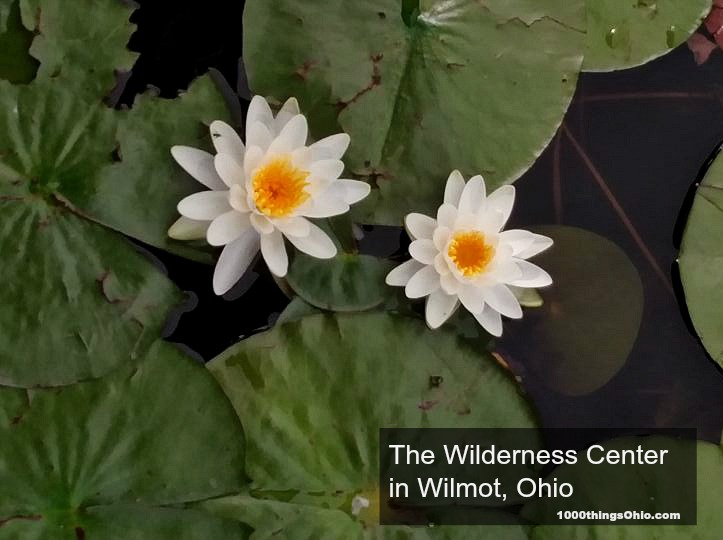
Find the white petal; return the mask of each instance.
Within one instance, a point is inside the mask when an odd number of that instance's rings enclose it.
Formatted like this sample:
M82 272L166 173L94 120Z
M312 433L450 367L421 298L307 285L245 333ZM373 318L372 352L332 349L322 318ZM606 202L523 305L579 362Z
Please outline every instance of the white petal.
M549 238L542 235L533 234L534 238L533 244L526 249L515 255L517 257L521 259L526 259L534 256L550 248L553 244L553 240Z
M412 257L418 261L426 265L433 265L435 261L435 258L439 253L431 240L427 239L419 239L412 242L409 247L409 252Z
M525 260L515 260L515 263L518 269L522 271L522 277L508 283L515 286L530 288L544 287L552 284L552 278L548 273L539 267Z
M486 189L484 181L482 177L478 175L470 179L465 186L461 196L458 207L459 213L477 213L485 199L486 195Z
M434 259L434 266L438 273L442 276L449 274L451 272L444 254L438 252ZM442 283L443 289L444 287L444 283Z
M475 314L479 313L483 310L485 303L481 289L471 284L463 284L459 289L458 295L462 304L470 313Z
M283 128L277 137L274 139L269 148L269 152L276 154L287 154L305 145L308 134L308 126L307 121L304 115L298 114L291 119Z
M291 153L291 157L292 165L297 168L307 171L310 167L312 162L311 153L308 147L303 147L295 149Z
M293 217L289 218L277 218L273 220L273 225L281 231L286 237L304 237L309 235L311 230L311 223L306 219L302 217Z
M249 106L246 119L246 128L247 126L246 138L247 146L250 146L249 141L249 130L251 126L258 122L263 124L270 128L273 122L273 114L267 101L262 96L254 96Z
M228 191L205 191L190 195L180 201L178 205L178 211L184 216L196 220L212 220L231 209L229 202Z
M278 277L285 277L288 269L288 258L284 242L283 236L280 231L275 230L270 234L261 235L261 251L264 259L271 272Z
M340 133L324 138L313 144L309 147L312 152L312 158L314 161L321 160L336 160L341 158L348 148L351 140L348 134L344 133Z
M440 280L441 288L448 294L453 295L457 295L462 285L452 272L448 272L445 274L440 274Z
M205 238L210 222L193 220L183 216L182 216L168 229L168 236L173 239L178 240L195 240Z
M460 199L465 186L465 181L460 171L456 170L449 175L445 188L444 197L444 203L450 204L456 207L459 205Z
M405 224L407 232L412 239L431 239L434 235L437 224L435 219L419 213L410 213L405 218Z
M500 337L502 334L502 322L500 314L487 304L485 306L481 313L473 315L475 318L488 333L495 337Z
M424 266L413 259L411 259L394 268L386 277L386 285L405 287L414 274L415 274Z
M218 120L211 123L210 130L213 143L217 153L227 154L233 158L242 167L244 159L245 146L237 132L230 126L224 122Z
M456 310L458 306L458 300L456 296L447 294L441 290L437 290L430 295L427 299L425 309L425 318L428 325L431 329L439 328Z
M214 157L210 153L194 148L183 146L175 146L171 148L171 154L180 166L195 179L202 184L212 190L222 190L227 188L217 173L214 164Z
M535 235L529 231L517 229L511 229L501 232L499 235L499 239L511 247L513 256L515 256L531 247L535 241Z
M256 122L247 128L247 136L246 143L249 147L254 146L259 147L265 154L274 139L270 130L266 125L260 122Z
M245 176L243 167L229 154L217 154L214 159L216 171L227 187L231 187L235 185L243 186L245 183Z
M248 201L248 196L246 190L241 185L235 184L229 189L229 202L232 208L238 212L245 213L250 212L250 209Z
M310 168L310 172L313 176L326 179L338 179L344 170L344 163L339 160L322 160L320 161L315 161Z
M244 161L244 174L246 179L247 189L253 178L253 172L258 168L262 161L264 156L264 152L259 147L251 146L247 148L247 149Z
M289 121L294 117L300 113L298 101L293 97L287 100L277 114L273 122L273 129L274 135L278 135Z
M408 298L420 298L426 296L439 289L440 285L440 278L433 266L425 266L413 275L405 287L405 293Z
M452 229L457 219L458 213L457 208L449 204L445 203L439 207L437 215L437 221L439 226L449 228L447 229Z
M501 285L483 288L482 291L485 302L490 305L493 309L510 318L517 319L522 318L522 311L519 302L513 293L505 285Z
M239 279L243 276L259 249L259 236L254 230L249 229L243 235L236 240L225 247L216 265L213 278L213 286L214 292L218 295L222 295L232 288Z
M500 229L503 228L509 218L513 208L515 199L515 186L507 185L499 188L487 197L487 208L499 212L501 215L501 220Z
M435 245L440 252L445 250L451 234L451 230L445 227L438 227L434 232L433 237L433 241Z
M267 234L271 234L274 230L274 225L266 216L254 213L250 214L250 222L253 227L262 235Z
M321 259L330 259L337 255L337 249L334 243L324 231L314 224L310 223L310 234L304 237L292 236L287 237L292 244L299 250L313 257Z
M368 196L371 190L371 186L368 183L360 181L347 179L340 179L333 182L330 187L336 195L349 205L355 204Z
M213 246L222 246L231 243L242 235L246 230L250 228L249 214L243 214L232 210L221 215L214 219L208 228L207 239L208 243Z
M298 209L298 214L306 217L317 218L325 218L343 214L349 211L349 206L346 202L330 193L326 191L317 195Z

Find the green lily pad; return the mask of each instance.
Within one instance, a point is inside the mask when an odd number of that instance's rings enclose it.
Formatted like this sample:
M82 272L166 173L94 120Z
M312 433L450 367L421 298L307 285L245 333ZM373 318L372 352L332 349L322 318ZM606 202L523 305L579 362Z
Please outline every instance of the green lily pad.
M723 516L720 511L720 487L723 476L723 454L720 447L706 442L680 441L660 438L660 448L670 448L674 445L695 445L697 454L697 525L617 525L613 524L595 525L560 525L535 527L531 536L532 540L648 540L677 540L685 538L700 540L718 540L723 526ZM615 511L635 510L653 513L673 507L678 493L667 477L658 473L660 468L642 465L636 467L636 476L640 483L631 482L630 466L592 465L580 461L577 465L562 465L550 473L561 482L573 480L575 488L574 501L590 501L589 508L595 508L595 502L604 502L606 506L614 505ZM537 519L544 514L553 520L560 503L556 504L549 499L540 499L527 504L522 513L528 518ZM634 449L641 441L637 438L625 438L605 443L605 448ZM601 479L610 480L610 475L617 476L616 485L626 485L628 489L611 493L600 489Z
M697 191L687 222L681 246L679 261L681 280L684 288L687 307L696 330L710 356L723 367L723 313L721 309L723 305L723 158L719 155L711 165Z
M119 0L77 0L71 4L63 0L19 0L23 23L27 29L37 34L30 50L31 55L41 62L39 75L45 77L77 77L81 72L84 83L102 93L109 93L115 84L115 71L127 71L131 69L137 56L125 47L136 27L128 22L133 10L132 3Z
M711 0L588 0L587 7L588 38L583 69L587 71L608 71L628 68L643 64L664 54L686 41L691 34L698 28L711 7Z
M280 314L275 324L282 324L300 319L304 317L321 313L319 309L307 303L301 298L297 296L292 299L284 310Z
M431 331L419 320L372 312L352 315L314 315L281 325L235 345L208 365L231 400L248 436L246 468L254 495L287 503L297 508L274 506L263 511L279 512L277 530L283 530L285 538L312 538L326 515L368 537L386 532L367 523L366 529L350 516L350 503L355 494L366 493L372 500L378 491L378 436L380 427L536 427L530 409L507 374L485 353L480 354L449 331ZM253 521L258 509L232 499L208 504L242 521ZM403 529L396 538L446 538L450 532L427 533L435 536L414 536L421 533ZM317 511L321 506L338 511L330 514Z
M26 83L34 79L38 66L37 61L29 55L29 49L34 36L22 25L18 3L13 0L0 0L0 78L15 83Z
M195 510L185 510L186 505L243 489L243 432L231 406L206 370L168 344L157 342L136 369L121 369L104 378L56 389L34 390L19 417L9 425L0 423L0 523L0 538L107 539L162 539L206 540L210 538L247 539L247 534L238 522L223 520ZM0 402L4 408L8 401L2 396ZM0 389L1 395L14 390Z
M544 300L542 307L526 311L523 320L511 323L508 346L523 358L532 375L549 387L565 395L577 396L591 393L606 384L624 365L635 343L641 322L644 302L642 283L637 270L625 253L614 243L594 233L573 227L546 226L535 228L535 232L551 237L554 241L553 247L538 256L535 261L553 276L553 286L538 291Z
M436 212L450 171L456 168L468 175L483 173L490 189L516 179L534 162L555 133L572 98L585 47L584 0L493 0L482 3L475 0L421 0L418 11L398 0L312 2L248 0L244 18L244 55L252 91L280 99L297 96L317 138L342 128L353 139L346 161L349 172L379 188L359 206L358 216L362 221L400 225L406 212Z
M300 253L295 254L287 276L289 287L308 303L320 309L332 311L364 311L382 304L389 294L389 289L384 280L393 265L388 261L371 256L346 253L341 252L331 260L322 260Z

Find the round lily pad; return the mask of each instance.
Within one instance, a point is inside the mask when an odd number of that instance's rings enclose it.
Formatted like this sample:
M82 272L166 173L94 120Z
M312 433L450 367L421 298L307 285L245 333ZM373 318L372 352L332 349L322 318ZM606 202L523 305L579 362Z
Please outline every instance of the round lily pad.
M531 535L532 540L647 540L653 538L657 540L677 540L685 538L700 540L718 540L723 523L719 496L721 480L723 480L723 453L720 447L706 442L675 440L657 437L657 449L669 449L681 445L692 446L697 455L697 525L617 525L613 524L583 525L552 525L535 527ZM584 459L575 465L562 465L550 474L560 482L571 481L575 487L575 494L571 500L578 505L587 503L586 510L597 507L596 503L601 502L613 512L632 510L651 513L667 511L682 505L677 499L683 491L677 489L658 467L647 465L636 466L635 475L630 474L630 466L592 465ZM561 506L560 500L542 498L530 503L523 508L523 515L534 521L546 515L549 522L556 520L556 512ZM635 450L641 441L635 436L603 443L606 449ZM624 492L617 488L613 494L607 489L601 489L601 485L612 486L626 485ZM647 441L645 448L655 448L653 442Z
M388 261L371 256L341 252L331 260L322 260L297 252L290 266L287 281L290 287L306 302L317 308L332 311L363 311L380 305L390 293L389 288L385 283L385 277L393 265Z
M253 494L262 499L277 499L253 506L233 500L210 502L210 506L242 521L258 520L259 505L267 512L280 512L275 530L284 531L284 538L312 538L327 517L361 535L387 534L369 522L366 529L350 515L350 502L356 494L378 492L378 439L380 427L535 427L535 421L525 400L519 395L516 385L488 354L477 352L449 331L431 331L419 320L372 312L361 314L314 315L284 324L237 344L208 365L236 409L247 436L247 468ZM399 538L462 538L432 531L430 536L414 536L412 530L398 529ZM322 506L337 511L326 514L317 510ZM299 519L306 525L296 527Z
M245 539L248 534L238 522L220 519L197 510L185 510L187 504L239 491L244 487L242 429L228 401L204 368L181 354L171 345L157 342L136 369L121 369L106 377L57 389L32 390L21 409L11 400L10 414L15 418L10 424L0 423L0 532L0 538L107 539L164 539L207 540L211 538ZM0 407L7 408L6 393L14 390L0 389Z
M524 319L510 323L506 346L522 358L533 376L549 387L565 395L577 396L591 393L609 381L624 365L635 343L641 322L644 302L642 283L637 270L625 253L614 243L594 233L579 228L558 226L535 227L534 231L554 239L553 247L537 257L536 262L553 276L553 286L538 291L544 302L538 309L526 310Z
M587 0L587 44L583 69L587 71L609 71L637 66L659 57L686 41L691 34L698 28L711 7L711 0Z
M361 221L400 225L405 213L437 211L449 172L456 168L468 175L483 173L490 188L515 180L535 161L556 131L571 100L582 61L585 39L584 0L495 0L480 2L473 0L402 2L395 0L312 2L251 0L246 3L244 22L244 59L253 91L280 99L297 96L317 138L343 128L353 139L346 160L349 172L379 188L359 206L357 214Z
M723 367L723 276L723 158L719 154L710 167L698 188L687 222L681 246L679 261L681 278L685 293L686 303L695 328L710 356Z

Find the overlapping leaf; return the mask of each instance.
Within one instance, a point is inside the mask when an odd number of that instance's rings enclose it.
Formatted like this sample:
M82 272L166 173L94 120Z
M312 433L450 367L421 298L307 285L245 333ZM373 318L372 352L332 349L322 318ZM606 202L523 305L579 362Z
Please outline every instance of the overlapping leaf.
M681 278L685 293L685 298L692 321L707 351L716 362L723 366L723 272L723 159L719 155L712 164L697 190L687 223L681 247L679 262Z
M187 504L241 490L244 486L243 463L243 436L240 425L225 396L205 370L167 344L156 343L136 369L123 368L104 378L55 389L29 391L28 398L18 399L18 390L0 388L0 418L12 416L12 422L0 422L0 524L0 539L32 538L76 540L80 538L206 540L210 538L246 539L247 534L237 521L225 521L196 510L185 510Z
M608 71L627 68L639 65L661 56L682 43L696 30L711 7L711 0L634 0L630 1L610 0L587 0L587 44L583 69L591 71Z
M238 344L209 364L212 371L228 395L244 425L247 436L247 471L252 481L252 489L262 497L274 497L273 491L282 495L281 501L246 503L237 498L209 503L209 507L243 521L259 520L265 530L274 515L285 538L314 538L325 518L361 537L378 534L398 534L397 538L463 538L462 532L391 529L363 528L360 522L352 521L349 504L354 495L366 492L372 499L378 483L378 430L382 427L535 427L530 411L511 380L492 359L480 355L448 331L430 332L421 321L377 313L350 315L315 315L282 325ZM317 508L322 505L337 510L326 513Z
M246 3L244 42L245 63L253 91L281 99L293 95L299 97L317 138L340 127L353 137L347 163L350 172L380 187L361 207L360 218L378 223L401 224L402 215L412 211L436 211L448 173L457 167L467 174L483 173L491 187L514 180L532 164L556 131L574 92L585 40L584 0L487 0L424 0L402 18L402 6L409 3L392 0L310 2L253 0Z

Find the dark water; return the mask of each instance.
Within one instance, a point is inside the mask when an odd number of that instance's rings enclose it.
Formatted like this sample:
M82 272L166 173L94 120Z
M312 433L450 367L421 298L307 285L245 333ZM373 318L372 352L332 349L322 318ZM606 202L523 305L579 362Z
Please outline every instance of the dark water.
M688 319L676 267L680 235L691 203L694 184L723 138L723 51L715 51L706 65L697 66L685 44L672 53L641 68L606 74L584 74L562 131L529 172L516 183L519 201L512 219L512 227L559 223L591 230L615 242L630 258L642 279L645 301L642 322L634 348L621 370L605 385L584 397L567 397L541 384L528 370L534 346L521 351L511 343L501 343L547 426L652 427L696 427L700 438L719 441L723 422L723 372L705 353ZM172 97L210 67L219 69L234 85L238 78L237 59L241 53L241 1L215 2L212 9L144 0L133 18L139 27L130 47L142 53L120 101L127 104L150 84L158 88L162 97ZM186 345L208 360L245 335L270 324L287 303L262 262L225 298L214 297L211 288L212 268L156 252L174 281L193 297L169 339ZM405 243L397 229L367 227L363 250L383 255L392 253ZM524 340L524 328L512 328L516 341ZM559 197L553 186L556 176L559 180Z

